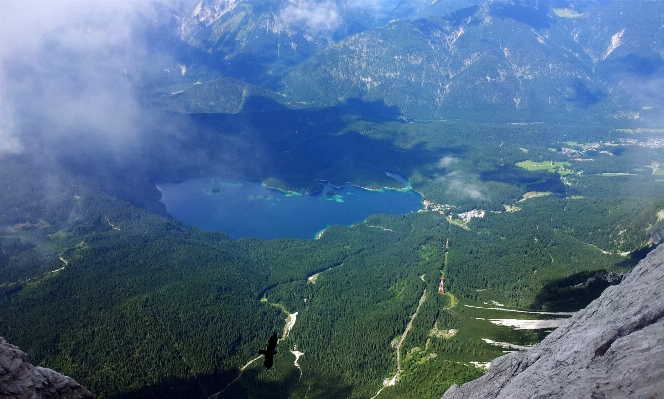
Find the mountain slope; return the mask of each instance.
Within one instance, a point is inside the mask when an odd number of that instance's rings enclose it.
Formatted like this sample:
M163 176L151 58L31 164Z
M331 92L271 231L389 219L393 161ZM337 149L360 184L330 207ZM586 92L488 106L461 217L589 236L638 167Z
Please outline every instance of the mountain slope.
M449 399L472 398L516 398L551 397L654 398L661 394L664 369L664 248L658 248L642 261L620 285L609 288L596 300L530 350L512 353L494 360L486 375L461 387L452 386L442 398Z
M300 1L272 0L251 1L233 0L203 0L193 10L181 13L178 17L176 26L172 27L180 38L191 45L214 56L220 64L225 64L230 75L253 83L272 81L274 75L279 76L284 70L305 60L313 54L327 47L330 40L338 40L342 38L370 28L374 26L373 18L361 10L351 6L331 1L318 3Z
M59 398L64 399L92 399L96 397L72 379L49 369L34 366L28 362L28 356L17 347L6 342L4 338L0 337L0 379L0 395L17 399Z
M495 2L488 2L466 11L473 13L462 18L449 17L412 21L394 21L385 27L356 35L334 44L305 62L284 79L285 92L294 99L322 104L332 104L342 99L356 97L373 100L383 100L389 105L397 105L406 115L447 117L474 114L489 118L491 113L501 112L501 118L538 118L571 115L583 115L602 118L636 118L635 110L646 104L625 102L631 99L625 86L635 72L624 65L638 64L639 57L649 60L650 71L658 69L663 57L655 50L662 47L662 2L655 2L631 8L622 3L591 9L575 18L560 17L551 9L544 10ZM614 59L627 60L611 64Z

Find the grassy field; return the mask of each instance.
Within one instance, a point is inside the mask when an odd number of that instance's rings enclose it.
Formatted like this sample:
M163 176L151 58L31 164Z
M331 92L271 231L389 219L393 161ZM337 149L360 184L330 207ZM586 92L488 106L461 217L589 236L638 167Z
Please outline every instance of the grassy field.
M544 170L548 171L552 173L557 173L562 176L575 173L571 169L567 169L571 164L568 162L557 162L551 161L537 162L529 160L518 162L517 161L516 165L529 171L537 171Z
M458 339L465 339L478 342L485 352L471 357L466 354L455 357L455 361L469 362L470 360L478 362L487 362L503 354L505 350L514 350L494 344L489 344L486 340L502 343L523 346L531 346L541 341L552 329L532 329L527 327L519 329L501 325L495 321L509 319L516 319L525 321L536 320L549 320L569 317L565 315L540 314L503 305L506 301L498 295L488 290L482 292L478 301L474 301L466 299L460 299L456 306L448 310L463 320L462 325L457 334Z
M546 196L553 194L552 192L536 192L532 191L524 194L522 198L519 202L520 202L524 201L528 199Z

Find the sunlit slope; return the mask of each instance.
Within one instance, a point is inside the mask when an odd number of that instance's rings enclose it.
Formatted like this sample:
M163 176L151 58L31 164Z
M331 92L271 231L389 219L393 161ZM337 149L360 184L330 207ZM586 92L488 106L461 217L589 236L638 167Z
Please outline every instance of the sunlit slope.
M367 14L353 6L331 5L326 10L333 13L325 25L311 26L307 20L294 15L327 15L321 10L301 10L289 2L251 2L209 1L194 9L172 16L168 29L201 55L181 57L177 49L172 56L182 58L182 77L171 76L171 81L182 85L169 85L165 79L155 83L160 104L180 112L237 112L247 95L262 96L299 108L330 106L355 98L371 101L383 101L408 117L420 119L460 118L477 120L584 121L632 121L657 122L660 111L657 100L658 82L664 63L660 50L664 44L661 16L664 12L661 2L638 2L633 8L626 1L603 4L580 3L574 12L553 6L519 5L490 1L446 14L434 13L426 19L393 21L378 27Z
M283 97L271 91L231 78L220 78L209 80L199 80L195 82L162 87L153 91L151 98L152 102L161 108L170 111L181 113L213 113L236 114L242 111L249 112L258 110L265 111L278 108L279 101L283 102ZM257 97L263 100L257 103L253 99Z
M497 3L485 4L465 19L437 18L413 21L394 21L383 27L344 39L309 59L284 78L285 92L295 100L321 105L333 104L346 98L383 99L387 104L397 106L408 115L446 117L481 117L485 119L530 119L536 116L554 118L574 115L604 119L633 119L645 98L635 98L627 85L632 80L661 69L662 57L657 49L662 47L661 3L653 2L640 7L614 6L589 10L581 16L573 19L560 17L548 9L538 9Z
M375 22L371 16L361 10L350 5L332 2L326 4L308 3L298 3L286 1L266 1L205 0L192 9L181 10L175 17L170 27L183 41L211 55L228 75L254 83L263 83L270 84L288 68L305 60L313 54L325 48L332 39L337 40L352 34L372 28Z

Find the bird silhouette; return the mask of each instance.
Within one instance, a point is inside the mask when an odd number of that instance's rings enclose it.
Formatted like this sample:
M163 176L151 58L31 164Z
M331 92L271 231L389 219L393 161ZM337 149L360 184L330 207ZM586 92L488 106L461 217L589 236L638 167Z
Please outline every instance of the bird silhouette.
M259 350L258 353L264 355L264 365L266 369L270 369L272 367L274 358L274 354L279 353L275 350L278 342L278 338L277 333L273 333L273 335L269 338L268 343L266 350Z

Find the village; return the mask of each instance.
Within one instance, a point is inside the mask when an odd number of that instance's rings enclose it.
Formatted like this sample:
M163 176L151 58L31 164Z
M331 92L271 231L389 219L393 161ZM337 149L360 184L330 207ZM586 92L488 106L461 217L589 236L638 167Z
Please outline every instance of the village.
M420 212L437 212L443 216L447 215L446 219L451 223L463 228L467 229L466 224L470 222L474 218L482 218L486 215L486 211L476 209L466 212L457 214L457 219L454 219L453 215L450 211L455 206L447 204L437 204L429 200L423 200L424 209L417 211Z

